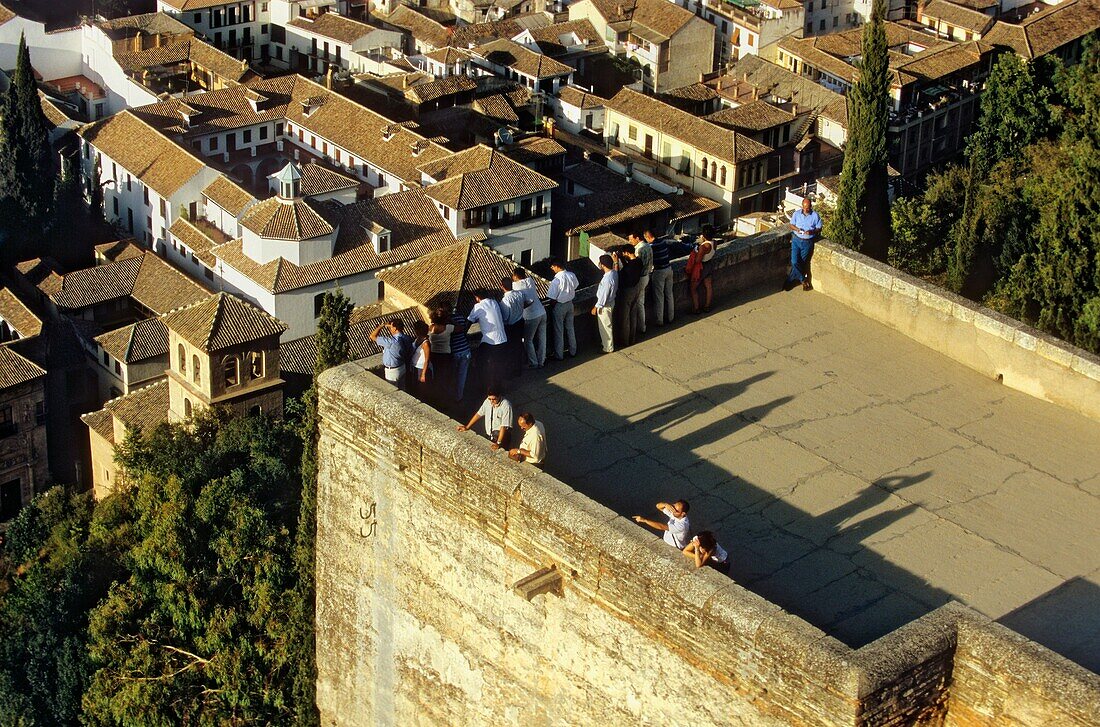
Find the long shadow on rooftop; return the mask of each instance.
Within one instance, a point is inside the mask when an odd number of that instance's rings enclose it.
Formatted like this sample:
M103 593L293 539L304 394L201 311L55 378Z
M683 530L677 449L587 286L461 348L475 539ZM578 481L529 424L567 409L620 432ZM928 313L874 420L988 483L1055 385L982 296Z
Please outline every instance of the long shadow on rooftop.
M1000 618L999 622L1043 644L1058 644L1056 650L1064 656L1095 672L1100 673L1100 586L1082 577L1074 577Z
M733 579L853 646L860 646L947 602L952 597L863 546L863 541L875 534L898 525L919 507L892 499L892 492L929 478L930 471L885 479L868 485L854 497L818 514L802 510L782 499L803 484L810 474L792 470L783 482L754 483L745 472L754 468L748 458L784 456L788 444L755 423L796 398L788 395L756 406L741 408L737 399L752 386L775 374L767 370L742 380L711 385L617 414L604 406L549 381L532 382L516 391L516 404L533 410L547 426L551 452L548 472L624 516L652 513L658 500L689 499L694 530L712 529L731 555ZM650 392L632 392L641 400L649 400Z

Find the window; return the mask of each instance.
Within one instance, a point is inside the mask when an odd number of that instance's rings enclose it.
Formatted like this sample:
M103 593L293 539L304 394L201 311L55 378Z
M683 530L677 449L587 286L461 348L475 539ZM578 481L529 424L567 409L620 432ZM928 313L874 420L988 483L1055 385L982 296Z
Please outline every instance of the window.
M377 290L376 292L377 300L383 300L385 292L385 285L383 281L377 281Z
M240 367L239 360L234 356L227 356L223 361L224 384L227 389L240 384Z
M821 0L820 7L822 10L826 9L827 5L827 0Z
M201 369L200 360L197 355L193 355L192 360L192 379L195 384L200 383L200 373Z
M103 365L108 367L109 363L109 356L108 354L105 350L102 355Z
M701 167L700 172L701 176L706 177L707 173L708 165L708 161L706 157L703 157L701 161Z
M720 183L722 186L726 185L727 175L727 169L724 164L720 169Z
M264 367L263 352L254 352L250 354L250 374L252 379L262 378L264 375Z
M168 216L167 203L162 197L159 204L160 212L161 217L167 219Z
M185 417L190 418L193 412L193 408L191 403L189 399L185 397L184 400L184 411Z
M534 250L528 249L521 252L520 264L525 267L529 267L532 263L533 251Z
M269 30L269 25L267 24L262 24L261 27L261 34L265 35L268 34Z
M324 293L320 293L314 296L314 317L316 318L320 317L323 304Z
M120 362L116 360L114 364L114 370L116 375L121 375L122 371Z
M252 142L252 129L245 129L243 132L243 143L247 144Z
M202 23L202 14L200 13L194 13L193 16L193 23L197 25Z
M17 433L17 427L13 417L11 405L0 408L0 436L9 436Z
M143 199L145 206L150 206L150 200L148 187L143 186Z
M834 16L833 19L832 25L833 29L838 27L839 16Z
M637 128L631 124L628 128L628 139L633 140L637 140Z
M132 191L132 178L130 174L128 172L126 182L126 187L127 191Z
M187 365L185 349L182 343L180 343L177 348L178 364L180 373L186 375L187 371Z
M219 138L215 136L216 137L210 137L208 141L208 150L212 152L217 150L219 147Z
M35 419L36 425L45 425L46 415L45 401L39 401L35 403Z
M261 141L268 139L268 127L264 126L259 128L259 138Z
M819 30L824 31L826 27L826 21L824 18L820 20L819 26Z
M249 416L260 416L262 413L262 409L260 405L255 405L249 408Z
M813 27L812 22L808 23L807 23L805 31L807 35L811 35L813 31Z
M119 205L118 198L114 197L112 201L113 203L113 211L116 218L119 214Z
M710 170L710 177L713 182L717 177L717 165L715 161L712 160Z

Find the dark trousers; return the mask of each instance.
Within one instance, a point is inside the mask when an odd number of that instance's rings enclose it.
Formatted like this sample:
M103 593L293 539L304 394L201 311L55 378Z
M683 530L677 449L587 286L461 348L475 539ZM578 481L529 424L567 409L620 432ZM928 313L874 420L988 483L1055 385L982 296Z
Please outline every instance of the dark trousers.
M521 375L525 354L523 340L524 323L522 318L515 323L506 325L505 330L508 340L505 346L507 350L507 357L503 374L510 378L514 378Z
M810 264L814 250L814 241L800 238L792 234L791 241L791 270L787 280L792 283L799 283L810 276Z

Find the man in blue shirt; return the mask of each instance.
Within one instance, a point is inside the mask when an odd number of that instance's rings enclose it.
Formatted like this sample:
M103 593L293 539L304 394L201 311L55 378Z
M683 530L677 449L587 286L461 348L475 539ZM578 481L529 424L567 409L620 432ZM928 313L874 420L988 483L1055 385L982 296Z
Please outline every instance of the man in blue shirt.
M592 314L597 317L598 326L603 352L610 353L614 352L613 333L613 311L618 290L618 273L615 269L615 263L611 255L605 254L600 256L599 263L600 268L603 272L603 276L598 286L596 304L592 309Z
M375 342L382 350L382 361L385 371L385 379L394 384L400 389L404 388L405 373L413 342L411 338L403 333L404 324L400 319L394 318L387 322L379 324L370 335L371 340Z
M822 221L817 212L813 210L810 197L804 197L802 203L802 208L791 216L790 227L792 231L791 244L791 270L783 286L783 291L789 291L800 283L806 291L812 290L809 273L809 266L814 250L814 242L822 227Z

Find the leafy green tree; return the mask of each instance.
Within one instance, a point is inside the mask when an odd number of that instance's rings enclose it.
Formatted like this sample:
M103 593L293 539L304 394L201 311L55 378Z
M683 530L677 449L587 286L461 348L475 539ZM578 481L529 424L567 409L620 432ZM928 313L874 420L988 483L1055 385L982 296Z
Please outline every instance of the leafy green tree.
M316 665L314 619L315 613L315 560L317 485L317 446L319 437L318 396L316 379L322 372L349 360L350 352L348 334L352 303L340 290L324 294L316 336L317 356L315 361L314 382L304 396L304 414L301 432L303 443L301 504L294 552L297 584L291 621L294 637L296 669L293 688L296 707L295 724L304 727L318 724L319 716L316 707Z
M998 262L1004 268L1002 235L1006 228L1014 227L1010 216L1017 210L1013 176L1027 146L1048 136L1053 129L1051 106L1052 88L1042 82L1049 74L1035 62L1029 63L1013 53L1003 53L994 65L982 97L976 129L968 141L966 152L969 165L969 182L964 196L963 215L953 232L954 247L949 278L951 286L962 294L975 299L980 298L995 282ZM1010 255L1019 254L1018 246L1011 240L1007 246Z
M890 107L888 53L884 24L885 5L883 0L875 0L871 20L864 28L862 39L862 57L858 78L848 95L849 125L836 214L827 233L833 240L880 260L886 260L890 243L891 223L888 196L888 173L887 127Z
M214 409L196 417L186 425L163 425L146 437L132 438L117 456L132 484L107 498L100 506L113 511L113 528L126 532L131 543L121 559L128 572L90 614L89 654L95 669L83 698L84 722L91 725L166 725L285 724L292 719L290 641L285 618L294 577L290 531L297 511L298 470L290 465L299 448L297 435L288 425L267 416L233 417Z
M943 171L929 175L925 192L921 195L896 200L891 209L893 234L889 257L890 265L919 276L940 276L946 271L948 263L948 237L960 214L958 201L965 192L968 174L965 167L950 166Z
M0 725L74 725L78 723L82 694L91 670L86 650L88 610L106 593L106 580L99 577L104 571L105 560L96 556L97 549L89 536L92 505L88 495L67 496L61 487L53 487L21 510L11 525L2 559L7 573L0 588L0 700Z
M48 221L48 214L53 195L53 163L48 138L48 126L41 105L25 39L21 34L16 66L11 86L0 107L0 210L3 227L8 236L4 252L9 263L33 249L32 241L41 239L43 230Z

